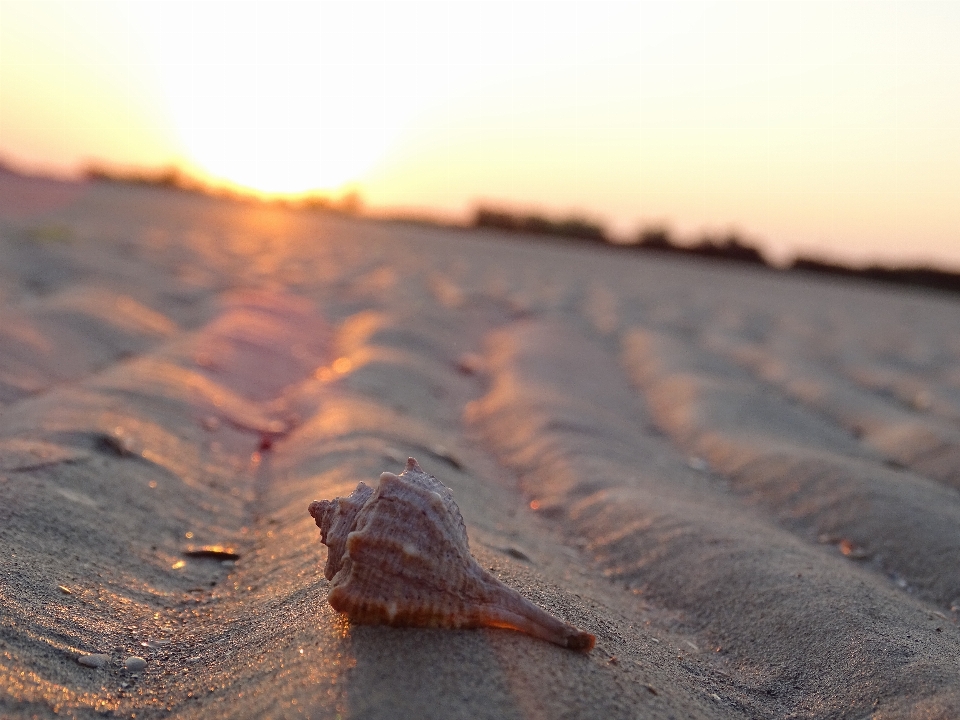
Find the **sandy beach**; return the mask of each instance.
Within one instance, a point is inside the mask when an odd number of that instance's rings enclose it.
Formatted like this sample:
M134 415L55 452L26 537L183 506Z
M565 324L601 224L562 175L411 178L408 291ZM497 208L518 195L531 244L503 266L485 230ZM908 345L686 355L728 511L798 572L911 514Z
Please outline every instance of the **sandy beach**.
M481 231L378 221L108 183L77 185L2 175L0 209L0 717L251 718L957 718L960 703L960 299L944 294L809 277ZM401 470L410 455L452 490L465 520L472 553L498 578L564 621L597 635L592 653L575 652L508 630L435 630L352 625L327 604L326 547L306 507Z

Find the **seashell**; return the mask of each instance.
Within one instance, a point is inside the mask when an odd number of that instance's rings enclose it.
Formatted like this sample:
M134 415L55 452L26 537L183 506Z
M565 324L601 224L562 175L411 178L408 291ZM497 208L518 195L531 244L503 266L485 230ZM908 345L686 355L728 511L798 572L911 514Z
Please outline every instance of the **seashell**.
M464 521L448 487L423 471L414 458L409 458L403 474L382 473L377 490L361 482L349 497L311 503L309 510L321 532L321 540L329 549L324 575L332 582L328 600L335 610L345 613L351 621L362 624L455 628L492 627L514 629L570 649L590 651L596 638L557 619L482 569L470 553Z

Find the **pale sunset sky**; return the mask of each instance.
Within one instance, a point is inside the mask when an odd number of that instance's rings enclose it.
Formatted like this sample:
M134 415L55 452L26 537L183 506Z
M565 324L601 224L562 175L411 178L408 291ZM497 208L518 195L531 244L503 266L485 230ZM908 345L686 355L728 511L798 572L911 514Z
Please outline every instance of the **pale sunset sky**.
M479 202L560 215L575 211L602 222L619 238L632 238L642 224L666 223L680 236L736 229L780 262L802 252L845 261L932 262L960 270L960 2L692 1L611 3L597 2L291 3L277 2L69 2L0 0L0 159L27 170L74 174L91 160L118 166L178 166L205 180L272 193L358 190L373 213L410 209L465 221Z

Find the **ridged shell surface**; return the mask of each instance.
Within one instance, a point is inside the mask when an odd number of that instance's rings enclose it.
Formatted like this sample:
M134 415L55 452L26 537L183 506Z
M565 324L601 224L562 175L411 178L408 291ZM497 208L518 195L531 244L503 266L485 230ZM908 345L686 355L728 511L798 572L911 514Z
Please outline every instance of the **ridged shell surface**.
M401 475L383 473L376 491L362 482L349 497L311 503L309 510L321 531L321 540L329 549L324 575L332 582L328 602L338 611L360 624L456 628L499 627L519 630L571 649L588 650L593 647L595 637L562 622L503 584L480 566L470 553L465 525L450 490L434 477L424 472L412 457Z

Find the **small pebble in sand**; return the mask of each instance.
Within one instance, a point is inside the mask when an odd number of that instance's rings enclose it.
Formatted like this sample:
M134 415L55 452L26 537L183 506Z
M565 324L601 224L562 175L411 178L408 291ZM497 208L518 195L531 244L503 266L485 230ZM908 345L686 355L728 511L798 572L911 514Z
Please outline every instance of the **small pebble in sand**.
M98 668L102 667L109 662L109 655L98 653L80 655L77 660L78 663L87 667Z
M227 560L236 561L241 556L233 548L220 545L206 545L202 546L189 546L182 552L189 557L220 560Z
M141 671L146 667L147 663L144 658L137 656L130 656L125 660L124 665L127 670L133 672Z
M839 541L837 546L841 553L850 559L859 560L867 559L869 557L869 553L864 549L858 546L851 540L844 538Z
M517 547L512 546L508 546L501 549L504 553L516 559L526 562L532 562L532 559L527 554Z
M97 439L96 447L101 451L112 453L118 457L125 458L136 457L138 453L135 447L134 439L128 435L123 427L117 426L112 433L103 433Z

